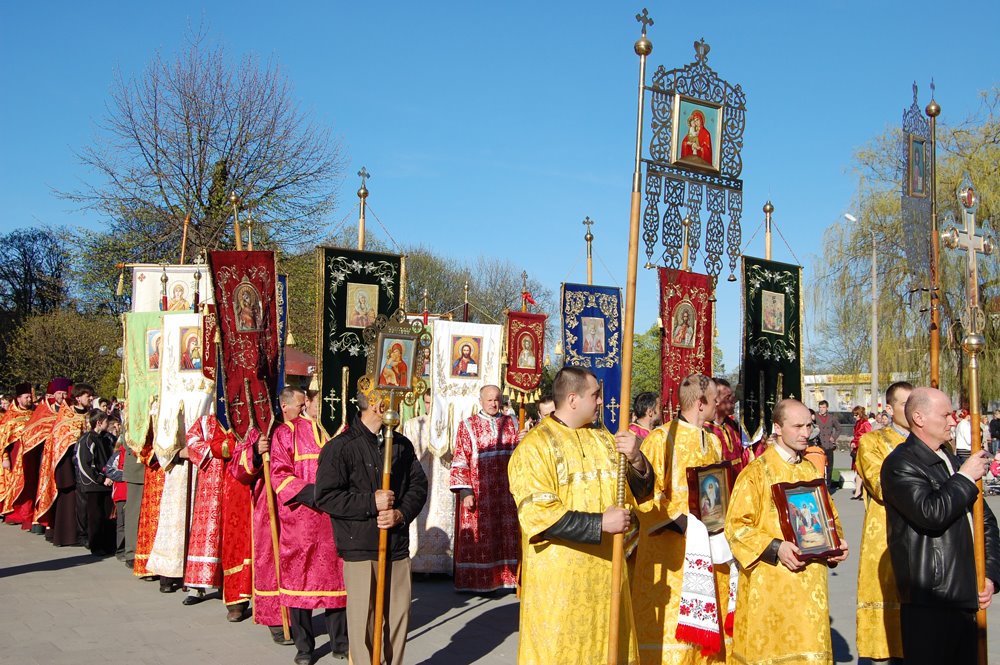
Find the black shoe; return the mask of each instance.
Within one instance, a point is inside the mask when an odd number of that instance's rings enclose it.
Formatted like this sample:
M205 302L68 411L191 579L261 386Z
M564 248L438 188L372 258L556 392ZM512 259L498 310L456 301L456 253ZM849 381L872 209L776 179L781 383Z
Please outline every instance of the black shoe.
M33 524L30 530L31 533L37 535L45 535L45 526L38 524Z
M343 651L337 650L331 650L331 656L335 659L339 659L343 660L348 658L349 651L346 647Z
M134 559L128 559L124 561L124 564L130 569L134 569Z
M285 639L282 627L280 626L269 626L269 628L273 642L280 645L293 645L295 640L289 639Z
M206 599L204 595L188 595L182 600L182 604L186 606L196 605L202 602Z
M297 652L296 656L294 657L293 662L297 665L311 665L313 657L312 653L307 653Z
M175 578L160 578L159 592L164 593L174 593L182 587L182 583Z

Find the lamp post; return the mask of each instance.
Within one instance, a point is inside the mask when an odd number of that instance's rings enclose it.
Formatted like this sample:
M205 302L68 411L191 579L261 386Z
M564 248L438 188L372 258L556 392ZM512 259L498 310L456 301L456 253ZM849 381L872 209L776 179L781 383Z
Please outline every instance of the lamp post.
M879 400L878 383L878 319L877 315L878 303L876 239L874 229L870 230L872 242L871 267L872 296L871 301L871 334L872 338L871 357L871 411L877 413ZM847 221L857 224L858 219L850 213L843 215Z

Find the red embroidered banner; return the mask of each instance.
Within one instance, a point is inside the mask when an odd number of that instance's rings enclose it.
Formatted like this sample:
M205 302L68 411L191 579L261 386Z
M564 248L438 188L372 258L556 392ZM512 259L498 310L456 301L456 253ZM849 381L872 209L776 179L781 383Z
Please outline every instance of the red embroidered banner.
M202 348L203 352L202 367L202 372L205 377L209 379L215 380L217 373L217 342L216 337L218 330L218 321L215 305L204 305L204 315L202 321Z
M221 339L221 358L216 363L221 370L219 380L224 381L226 409L230 428L241 443L252 428L267 434L274 419L274 404L277 398L279 350L275 258L272 251L216 251L209 253L209 263L214 287L217 322Z
M507 362L505 380L508 394L515 392L521 393L530 399L536 395L540 386L544 362L544 332L546 319L545 315L518 311L508 313L505 338Z
M664 421L672 418L678 408L678 390L680 382L689 375L697 373L712 377L712 354L714 330L714 306L710 276L696 273L665 268L660 268L660 315L663 327L661 350L662 401Z

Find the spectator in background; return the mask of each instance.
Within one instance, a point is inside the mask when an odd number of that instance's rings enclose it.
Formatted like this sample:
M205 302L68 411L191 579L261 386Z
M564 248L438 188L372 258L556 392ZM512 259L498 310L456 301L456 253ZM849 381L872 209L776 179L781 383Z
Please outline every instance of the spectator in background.
M85 496L86 504L87 546L95 556L102 556L114 553L113 532L107 527L113 508L111 496L113 481L104 475L104 469L112 453L110 441L106 435L108 415L100 409L92 409L89 414L90 430L83 435L77 445L76 452L76 461L79 474L78 489Z
M840 427L835 415L829 413L829 403L825 400L818 402L818 412L816 418L816 422L820 432L820 444L827 456L826 471L825 477L828 488L832 490L832 472L834 461L834 452L837 446L837 442L840 432Z
M866 416L865 409L860 406L855 406L852 411L855 421L851 446L851 460L852 458L851 470L856 472L856 459L858 446L862 436L873 429L871 424ZM851 498L854 500L860 500L863 492L863 484L859 482L855 482L855 486L853 494Z
M990 451L993 455L1000 451L1000 409L993 412L993 417L989 424L988 428L991 442Z
M634 421L628 429L635 435L640 445L650 432L662 422L661 398L654 392L642 392L634 398L632 413Z

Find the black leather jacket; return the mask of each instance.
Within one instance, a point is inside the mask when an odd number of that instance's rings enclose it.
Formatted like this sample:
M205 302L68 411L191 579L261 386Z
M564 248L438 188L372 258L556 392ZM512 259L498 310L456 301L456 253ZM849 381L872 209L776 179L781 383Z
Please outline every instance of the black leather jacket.
M956 473L952 476L943 460L912 433L905 442L901 444L886 458L881 471L882 488L887 510L888 547L902 603L972 610L978 609L978 588L975 571L973 539L968 516L978 493L975 483L956 472L961 464L947 448L942 447ZM988 506L984 506L986 574L996 585L1000 578L1000 538L995 517Z

